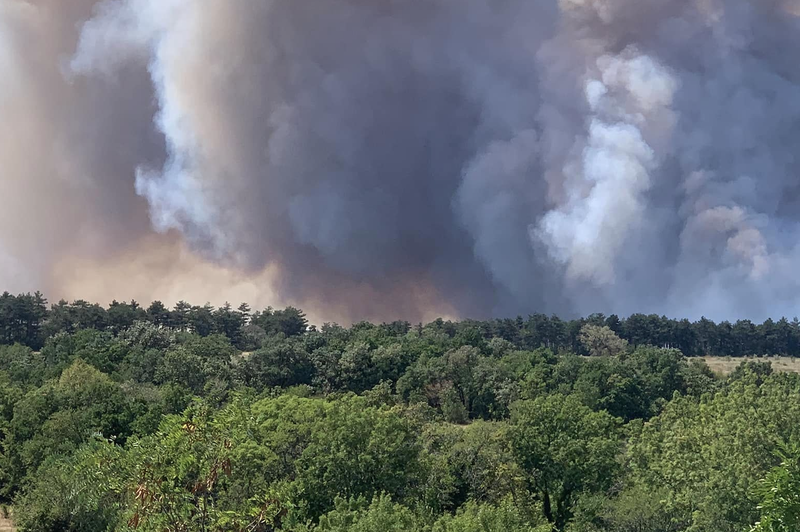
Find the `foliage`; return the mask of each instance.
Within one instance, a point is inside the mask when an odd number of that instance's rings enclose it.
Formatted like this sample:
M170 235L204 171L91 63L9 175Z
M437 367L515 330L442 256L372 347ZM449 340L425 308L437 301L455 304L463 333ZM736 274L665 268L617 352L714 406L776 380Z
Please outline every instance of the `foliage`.
M445 516L435 523L430 532L551 532L551 525L535 518L531 518L530 512L516 505L511 498L502 501L499 505L471 502L466 504L453 516Z
M46 480L35 483L18 501L14 517L16 524L23 530L32 532L81 531L89 530L98 531L114 529L125 503L125 485L120 481L126 477L125 470L127 466L124 449L104 440L93 440L69 457L52 456L39 468L38 477Z
M382 495L373 500L371 504L365 505L363 498L346 500L340 497L336 499L333 510L321 517L318 525L300 529L300 532L367 532L405 532L412 531L417 529L416 519L412 511L403 506L393 503L388 496Z
M571 515L574 504L580 494L588 492L601 492L609 488L618 466L616 458L619 452L618 421L605 412L595 412L583 405L577 397L552 395L528 401L521 401L512 405L510 438L513 451L526 475L529 488L541 497L544 515L559 530L563 529Z
M638 315L622 318L597 314L570 321L538 314L511 319L450 321L310 326L302 310L203 305L121 302L105 307L83 301L48 303L40 293L0 296L0 504L13 504L22 531L285 531L544 532L701 532L781 531L797 529L797 449L782 442L800 441L800 376L776 373L768 362L745 362L727 378L716 377L696 354L800 353L800 327L797 321L717 323Z
M789 445L783 445L777 453L781 460L781 464L770 471L758 486L756 492L760 497L761 501L759 505L761 516L759 522L753 527L752 532L788 532L798 530L800 526L800 446L794 443Z
M713 395L704 395L701 400L685 397L677 397L667 404L661 414L644 425L632 439L629 450L633 476L643 486L661 486L668 490L667 505L690 523L687 530L709 530L732 531L745 529L757 519L757 498L754 494L754 487L776 463L775 451L781 443L797 437L800 420L800 379L795 375L773 375L759 385L760 375L749 373Z
M591 356L616 356L624 352L628 345L627 340L620 338L612 329L607 326L599 326L588 323L581 327L579 335L579 340L582 345L588 352Z

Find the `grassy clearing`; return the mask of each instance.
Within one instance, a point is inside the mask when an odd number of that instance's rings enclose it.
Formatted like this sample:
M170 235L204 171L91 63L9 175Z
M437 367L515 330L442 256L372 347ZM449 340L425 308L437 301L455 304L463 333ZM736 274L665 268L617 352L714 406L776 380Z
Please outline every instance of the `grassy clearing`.
M775 371L786 372L800 373L800 358L782 357L702 357L711 370L722 375L727 375L734 371L743 361L747 360L751 361L770 362Z

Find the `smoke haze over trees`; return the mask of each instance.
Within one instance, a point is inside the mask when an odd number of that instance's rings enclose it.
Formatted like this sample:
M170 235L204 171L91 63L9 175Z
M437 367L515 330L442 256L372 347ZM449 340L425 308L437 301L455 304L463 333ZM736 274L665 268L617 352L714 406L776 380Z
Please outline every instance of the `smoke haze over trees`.
M795 314L799 285L800 68L790 52L800 46L800 4L795 0L542 0L324 1L310 5L292 0L74 0L67 2L6 0L0 4L0 196L0 284L18 292L43 287L56 296L152 300L169 285L176 299L259 299L263 304L293 304L330 319L429 319L439 315L482 317L543 312L564 315L654 313L679 317L760 320Z

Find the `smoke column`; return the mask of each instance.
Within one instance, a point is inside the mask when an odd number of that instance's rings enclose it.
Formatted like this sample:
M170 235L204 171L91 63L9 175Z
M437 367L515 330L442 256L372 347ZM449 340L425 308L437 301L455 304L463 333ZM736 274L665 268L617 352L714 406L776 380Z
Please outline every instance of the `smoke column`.
M256 0L0 0L0 282L6 290L43 289L56 297L240 299L259 304L296 304L327 320L502 316L540 312L562 314L655 312L679 317L733 319L799 314L800 270L800 68L792 53L800 47L800 0Z

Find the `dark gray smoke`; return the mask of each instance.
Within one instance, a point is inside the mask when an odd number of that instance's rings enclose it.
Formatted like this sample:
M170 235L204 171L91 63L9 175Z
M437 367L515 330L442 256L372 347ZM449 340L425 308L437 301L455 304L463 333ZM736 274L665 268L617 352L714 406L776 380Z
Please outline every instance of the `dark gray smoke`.
M800 45L800 0L331 0L97 0L43 1L0 0L0 70L0 131L0 189L10 206L0 214L0 279L13 287L46 286L60 294L120 274L117 265L135 255L143 278L206 283L192 274L205 261L252 283L255 297L302 305L339 319L421 317L436 313L475 317L521 313L654 312L680 316L726 318L794 315L800 288L800 68L792 54ZM110 298L130 279L103 283ZM181 240L197 258L187 261Z

